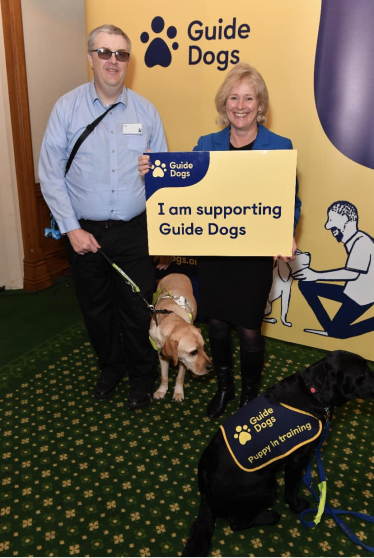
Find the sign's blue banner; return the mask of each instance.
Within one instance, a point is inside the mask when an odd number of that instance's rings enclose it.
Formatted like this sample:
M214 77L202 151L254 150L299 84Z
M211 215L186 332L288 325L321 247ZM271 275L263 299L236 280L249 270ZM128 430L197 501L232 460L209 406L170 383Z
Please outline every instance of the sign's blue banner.
M168 153L150 153L150 160L152 167L145 177L146 201L158 190L162 188L173 187L184 187L196 184L202 180L207 173L210 161L210 152L170 152Z

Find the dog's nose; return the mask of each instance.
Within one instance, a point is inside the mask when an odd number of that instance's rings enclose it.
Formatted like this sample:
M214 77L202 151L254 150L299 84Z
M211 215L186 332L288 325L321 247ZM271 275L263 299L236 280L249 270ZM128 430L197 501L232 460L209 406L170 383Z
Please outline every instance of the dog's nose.
M206 370L209 371L212 369L212 364L210 363L209 362L206 366Z

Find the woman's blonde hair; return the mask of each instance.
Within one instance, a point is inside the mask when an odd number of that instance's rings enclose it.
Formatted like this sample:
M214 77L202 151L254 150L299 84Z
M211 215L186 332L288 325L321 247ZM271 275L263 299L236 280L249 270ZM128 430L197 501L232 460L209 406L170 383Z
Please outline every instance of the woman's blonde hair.
M260 109L257 116L257 122L260 124L265 122L268 109L269 98L267 88L264 80L261 75L256 69L245 62L240 62L231 69L217 92L215 99L215 103L218 114L218 118L216 120L217 124L226 126L230 123L226 111L226 105L227 99L233 87L238 83L244 80L248 81L255 91L256 95L256 100L258 101Z

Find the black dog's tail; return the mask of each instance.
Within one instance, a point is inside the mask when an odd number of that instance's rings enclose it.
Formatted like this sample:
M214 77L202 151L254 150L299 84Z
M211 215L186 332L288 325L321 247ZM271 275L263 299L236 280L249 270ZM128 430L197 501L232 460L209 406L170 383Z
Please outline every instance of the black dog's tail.
M191 528L189 537L184 550L181 556L188 557L200 557L208 555L212 538L216 519L213 515L211 510L207 502L205 495L201 494L201 498L199 512L197 517Z

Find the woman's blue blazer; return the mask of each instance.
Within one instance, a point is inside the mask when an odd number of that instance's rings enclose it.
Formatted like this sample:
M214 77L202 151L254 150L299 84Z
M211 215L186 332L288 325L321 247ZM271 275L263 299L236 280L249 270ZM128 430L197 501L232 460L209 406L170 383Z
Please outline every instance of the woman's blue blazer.
M258 125L259 131L253 146L253 150L270 150L293 149L292 143L290 139L283 137L272 132L262 125ZM230 144L230 128L227 127L219 132L210 134L199 138L197 146L194 147L193 151L228 151ZM301 205L301 201L298 195L298 182L296 177L295 209L294 224L294 228L295 230L300 217Z

